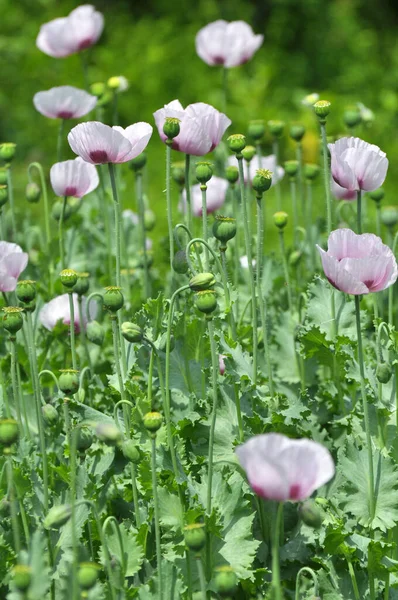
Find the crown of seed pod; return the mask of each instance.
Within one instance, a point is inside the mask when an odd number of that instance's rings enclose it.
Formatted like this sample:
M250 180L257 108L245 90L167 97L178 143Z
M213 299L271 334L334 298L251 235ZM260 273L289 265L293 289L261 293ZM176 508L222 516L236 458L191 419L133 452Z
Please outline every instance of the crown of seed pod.
M250 137L256 141L260 140L264 135L265 131L265 125L263 120L253 120L249 122L248 129L248 133L249 137Z
M301 141L304 136L305 132L305 128L303 125L299 124L295 124L290 127L289 136L297 142L301 142Z
M77 275L77 280L73 291L77 293L80 297L87 293L90 284L89 281L89 273L87 272L78 272Z
M72 369L64 369L60 371L60 375L58 379L58 386L61 392L67 395L76 393L79 388L79 371Z
M184 527L184 539L186 544L189 549L195 552L200 552L204 548L206 541L205 525L202 523L194 523Z
M203 272L205 273L200 273L192 277L189 283L191 290L196 291L201 291L206 290L214 286L216 282L216 280L213 274L209 272Z
M202 184L206 184L211 178L213 174L212 166L210 162L205 161L201 161L196 164L195 175L197 180Z
M142 341L144 334L143 330L137 324L130 322L126 321L121 324L121 332L123 336L128 342L133 343L138 343Z
M170 141L171 140L179 135L180 131L180 121L178 118L170 117L166 117L163 127L163 132L167 137Z
M243 149L245 148L246 144L246 139L244 135L242 134L233 134L227 138L227 144L229 149L233 152L239 155L241 155Z
M74 287L77 281L78 277L78 276L75 270L71 269L67 268L69 269L63 269L60 274L60 279L63 286L70 290Z
M18 591L23 593L27 591L31 583L32 577L32 569L29 565L15 565L12 570L12 574L13 582Z
M4 307L3 310L4 314L3 321L3 326L9 333L14 334L18 332L22 328L23 324L23 316L22 318L23 309L18 307Z
M145 152L143 152L129 162L129 166L134 172L138 172L142 170L145 166L147 162L147 156Z
M330 112L331 103L329 101L325 100L318 100L313 106L315 114L318 116L321 121L324 121L329 114Z
M231 217L221 216L216 216L213 225L213 234L222 244L226 244L227 242L235 237L237 229L236 219Z
M221 566L215 569L215 576L214 581L216 592L223 598L232 597L235 593L237 585L237 577L232 567L228 565L224 565L226 566Z
M282 136L284 132L285 124L283 121L277 120L271 120L269 121L268 122L268 127L271 134L274 138L278 138Z
M162 415L158 412L149 412L144 415L143 419L144 427L150 432L154 434L158 431L162 424L163 420Z
M19 429L17 421L11 418L5 419L0 419L0 445L8 447L17 442L19 435Z
M225 173L226 178L231 185L235 184L239 178L239 172L238 167L231 165L227 167Z
M254 157L256 154L256 149L254 146L250 145L247 145L242 151L242 155L245 161L247 162L251 162L251 161Z
M81 589L86 590L93 588L97 581L101 568L97 563L87 562L83 562L85 563L80 563L77 575L77 580L79 585Z
M123 307L124 302L124 298L120 287L114 286L110 286L105 288L105 292L103 296L103 307L113 313L115 313Z
M257 170L252 182L252 187L258 194L262 194L268 190L269 190L272 184L272 172L266 169Z
M195 293L194 299L196 307L202 312L206 314L211 314L217 307L217 296L214 290L207 290L199 291Z
M15 292L18 300L23 303L29 303L36 299L36 282L31 280L22 280L18 281Z
M1 159L6 162L11 162L15 155L16 149L16 143L12 143L8 142L10 143L4 143L0 144L0 159Z
M276 213L275 213L273 219L274 217L274 224L281 230L285 228L288 222L288 215L286 212L280 211Z
M29 203L36 203L39 201L41 194L41 189L37 183L33 182L29 182L26 187L25 191L25 195L26 199Z
M0 208L6 204L8 200L8 186L6 185L0 185Z

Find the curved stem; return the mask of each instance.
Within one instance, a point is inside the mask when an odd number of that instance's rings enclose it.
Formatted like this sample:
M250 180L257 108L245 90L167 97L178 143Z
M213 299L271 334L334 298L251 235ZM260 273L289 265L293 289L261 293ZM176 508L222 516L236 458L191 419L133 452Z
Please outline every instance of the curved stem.
M77 362L75 342L75 321L74 308L73 291L68 292L70 312L70 333L71 343L72 363L73 370L77 370Z
M63 228L67 198L68 197L64 196L63 201L61 213L59 221L58 231L59 243L60 259L61 269L62 271L65 267L64 242L63 239Z
M318 597L318 581L316 573L310 568L308 567L302 567L298 572L296 578L296 583L295 600L299 600L300 582L300 580L302 573L308 573L311 577L313 581L314 585L314 595Z
M90 321L90 311L89 309L91 300L97 297L100 299L102 305L103 299L103 295L99 292L92 292L88 297L86 301L86 308L85 306L86 313L86 317L87 321Z
M330 176L329 159L329 154L327 141L326 126L326 122L321 122L320 125L321 130L322 146L323 161L324 177L325 193L327 216L327 233L330 234L332 230L332 215L331 192L330 188L331 184Z
M156 463L156 434L152 434L151 455L152 488L153 493L154 509L155 532L157 560L158 578L158 594L159 600L162 600L163 596L162 581L162 560L161 547L160 524L159 510L157 488Z
M283 599L280 582L280 575L279 552L279 537L283 515L283 502L279 502L277 508L276 520L275 520L273 533L272 546L272 581L271 585L273 594L273 600L281 600Z
M166 142L166 194L167 216L168 227L169 243L169 257L171 273L173 273L174 243L172 217L171 187L171 145Z
M120 424L118 417L117 408L118 410L119 406L125 404L133 408L134 406L129 400L123 399L121 400L119 400L115 405L113 411L113 416L116 424L119 429L121 429Z
M116 274L115 279L117 287L121 287L121 276L120 272L121 268L121 250L120 227L121 226L120 219L120 207L117 189L115 173L115 168L113 163L108 163L109 174L111 183L114 206L115 235L115 243L116 265Z
M44 369L45 370L41 370L38 375L39 380L40 382L40 378L44 375L47 375L51 377L53 380L58 390L58 380L54 373L50 370Z

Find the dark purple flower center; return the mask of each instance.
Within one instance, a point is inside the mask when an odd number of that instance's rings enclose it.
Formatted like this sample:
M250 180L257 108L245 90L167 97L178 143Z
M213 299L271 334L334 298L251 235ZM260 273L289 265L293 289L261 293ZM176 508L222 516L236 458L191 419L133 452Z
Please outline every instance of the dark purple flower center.
M92 38L87 38L80 42L80 43L78 47L79 50L83 50L91 46L93 42Z
M73 112L71 111L65 111L67 110L58 112L57 117L61 119L69 119L73 118Z
M77 190L76 186L68 186L65 190L65 196L75 196Z
M289 498L292 500L297 500L300 498L300 494L301 490L300 484L292 484L289 491Z
M224 65L225 59L224 57L220 56L213 56L213 60L215 64L220 65Z
M97 164L101 164L105 163L110 162L108 156L107 152L103 150L94 150L89 153L89 155L92 161Z

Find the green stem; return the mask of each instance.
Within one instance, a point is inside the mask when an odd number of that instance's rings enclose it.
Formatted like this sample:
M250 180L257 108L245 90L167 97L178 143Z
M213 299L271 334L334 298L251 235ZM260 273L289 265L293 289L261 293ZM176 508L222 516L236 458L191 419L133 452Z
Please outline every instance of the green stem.
M114 89L113 93L112 102L112 123L115 127L119 124L118 121L118 96L116 91Z
M308 573L311 577L313 581L314 585L314 595L318 597L318 582L317 577L315 573L311 568L307 567L302 567L298 572L296 578L296 583L295 600L299 600L300 592L300 579L302 574L304 573Z
M100 191L98 191L98 196L100 205L100 209L102 218L104 224L108 267L108 275L110 281L112 277L112 249L111 236L109 216L108 206L106 197L106 193L104 181L103 170L102 171L103 165L98 165L98 171L100 183Z
M245 194L245 198L247 203L246 208L247 206L247 216L249 235L250 243L252 240L253 231L252 220L252 192L250 174L250 162L245 160L246 173Z
M80 52L79 53L81 61L83 77L84 84L84 88L89 91L89 86L88 67L87 54L84 50Z
M152 486L154 509L155 534L156 544L157 563L158 575L158 594L159 600L162 600L163 596L162 583L162 560L161 547L160 524L158 500L157 487L156 464L156 434L152 434L151 455Z
M313 222L312 217L313 195L312 182L307 182L306 189L307 193L306 208L306 214L305 218L306 222L306 230L309 249L311 269L311 273L315 270L316 260L315 248L315 244L313 238Z
M226 67L222 67L222 95L223 93L222 102L222 111L225 115L226 114L228 99L228 70Z
M256 144L256 151L257 159L258 169L261 169L262 167L262 159L261 144L262 143L258 142Z
M296 159L298 163L297 181L298 185L300 203L302 214L301 212L303 218L305 215L305 200L303 182L303 159L302 146L301 142L297 142L296 147Z
M63 134L64 130L65 120L61 118L60 120L58 132L57 143L57 162L61 162L62 160L62 152Z
M120 272L121 268L121 250L120 227L121 226L120 219L120 207L116 183L115 170L113 163L108 163L109 172L112 190L114 205L115 235L115 243L116 265L116 275L115 279L117 287L121 287L121 276Z
M330 234L332 230L332 214L331 191L330 187L331 183L330 178L329 155L327 140L326 127L326 122L321 122L320 125L321 129L322 147L323 160L324 176L325 194L327 215L327 233Z
M191 558L189 549L186 549L185 552L186 565L187 577L187 592L188 600L192 600L192 579L191 562Z
M77 569L79 556L78 555L78 541L76 533L76 459L77 431L70 432L70 445L69 449L70 453L70 494L71 516L72 549L73 562L72 563L72 600L74 600L77 596Z
M58 230L59 243L60 257L61 269L62 271L65 267L64 242L63 239L63 228L67 198L68 197L64 196L63 201L61 213L59 221Z
M286 255L285 245L284 238L284 233L282 229L280 229L279 232L280 249L282 257L284 273L287 290L289 312L292 314L292 305L293 307L290 279L288 265Z
M362 193L360 189L357 193L357 233L360 234L362 233Z
M187 225L189 231L192 232L192 208L191 199L190 176L190 155L186 153L185 158L185 181L186 203Z
M172 213L171 190L171 144L166 143L166 194L167 216L168 227L169 243L169 256L171 273L173 273L174 243ZM188 228L190 229L189 223ZM188 185L189 188L189 182Z
M298 218L297 195L297 191L296 178L291 176L290 181L290 189L292 205L293 223L293 243L295 250L297 247L297 236Z
M89 368L92 374L92 364L88 346L85 332L83 312L82 303L82 297L78 295L78 309L79 313L80 333L80 339L86 355Z
M10 453L7 457L7 477L8 493L10 505L11 521L13 535L13 539L14 549L18 559L20 552L21 548L20 541L20 535L18 518L17 509L17 502L15 494L15 489L13 479L13 472L12 457Z
M11 165L9 163L7 170L7 177L8 199L10 207L11 216L12 234L12 238L15 242L16 236L16 223L15 208L12 177L11 169Z
M251 244L249 229L245 194L243 166L243 160L241 155L237 155L239 170L239 178L241 197L241 203L243 211L243 221L245 238L246 252L248 260L248 265L252 305L252 330L253 352L253 382L255 386L257 382L257 352L258 348L257 333L257 313L256 290L254 279Z
M207 588L204 570L201 555L197 553L196 558L197 566L200 584L201 600L206 600L207 596L206 590Z
M206 193L207 187L205 183L200 186L201 190L202 202L202 222L203 238L206 243L205 246L205 271L209 271L209 253L207 244L208 242L208 223L207 212Z
M271 585L273 594L273 600L282 600L283 596L282 595L280 580L279 548L279 537L283 515L283 502L279 502L277 508L276 520L274 525L272 545L272 581Z
M153 410L152 403L152 399L153 377L153 371L154 365L155 353L153 349L151 349L150 353L150 357L148 373L147 399L149 406L150 404L151 410Z
M17 369L17 360L16 339L14 336L10 336L11 352L11 373L13 394L18 423L21 431L24 431L24 424L22 420L21 412L22 402L20 390L18 386ZM26 413L26 408L24 403L24 415L25 427L28 428L28 423Z
M72 368L77 371L76 343L75 345L75 317L74 310L73 291L68 292L70 312L70 324L69 329L70 327L71 350L72 360ZM83 322L82 325L83 328Z
M382 237L381 228L381 203L380 201L376 203L376 232L377 236L381 238Z
M277 203L277 210L280 211L282 210L282 204L281 185L279 180L278 183L276 183L274 187L276 195ZM272 150L275 157L277 167L279 164L279 140L275 137L272 143Z
M141 170L136 173L136 192L139 218L141 234L141 244L143 255L144 286L145 299L149 299L151 293L150 288L149 272L146 242L145 215L145 210L143 196L143 188L142 183L143 175Z

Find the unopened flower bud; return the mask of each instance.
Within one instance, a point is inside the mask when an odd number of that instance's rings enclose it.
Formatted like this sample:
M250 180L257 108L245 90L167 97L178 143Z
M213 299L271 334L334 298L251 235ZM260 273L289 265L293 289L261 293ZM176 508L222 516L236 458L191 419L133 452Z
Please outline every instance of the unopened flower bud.
M121 450L125 458L134 464L138 464L141 460L141 454L140 450L133 440L130 439L123 442L121 446Z
M252 182L252 186L254 190L259 194L263 194L265 192L270 189L272 182L272 172L268 170L264 169L257 170Z
M263 120L253 120L249 122L248 129L248 134L253 140L257 141L261 139L264 135L265 131L265 125Z
M87 324L86 329L86 334L89 341L97 345L102 346L104 339L105 333L103 328L101 324L94 320Z
M143 152L130 161L129 165L132 170L136 172L138 172L142 170L146 164L147 160L147 156L145 152Z
M246 139L244 135L240 134L234 134L230 136L227 139L228 148L233 152L237 154L241 154L246 145Z
M298 161L294 160L289 160L284 163L284 166L286 174L293 178L297 175L298 171L299 165Z
M13 443L17 442L19 435L19 429L17 421L11 418L6 419L0 419L0 445L7 447L12 445Z
M222 244L226 244L227 242L235 237L237 230L236 218L221 216L216 216L213 226L213 234Z
M61 392L67 395L73 394L77 392L79 388L79 375L77 370L71 369L60 370L60 375L58 379L58 386Z
M31 583L32 577L32 568L27 565L17 565L13 567L12 572L13 582L18 591L23 593L27 591Z
M120 287L112 286L108 286L110 287L105 288L105 292L103 296L103 307L113 313L115 313L123 307L124 302L124 298Z
M299 513L301 518L306 525L315 529L321 527L323 520L323 515L321 510L313 499L307 499L300 505L299 509Z
M303 175L307 182L310 182L314 180L318 176L320 172L320 168L319 165L311 163L305 163L303 167Z
M6 185L0 185L0 208L6 204L8 199L8 186Z
M208 272L203 272L205 273L200 273L192 277L189 283L190 288L194 291L201 291L206 290L214 286L216 282L215 278L213 274Z
M247 145L242 151L242 155L245 161L247 162L251 162L251 161L254 157L256 154L256 149L254 146L250 145Z
M398 207L396 206L386 206L382 208L381 213L381 220L383 224L387 227L394 227L398 222Z
M36 203L39 201L41 194L41 189L37 183L33 182L29 182L26 187L25 193L26 199L29 203Z
M108 88L109 88L114 91L124 91L129 88L127 87L129 86L128 81L124 76L113 76L108 79L107 84Z
M90 93L95 96L99 98L100 97L104 94L106 90L106 87L105 83L101 82L97 82L90 85Z
M319 117L321 121L324 121L329 114L330 112L331 103L329 101L325 100L318 100L313 106L315 114Z
M381 187L368 193L369 197L374 201L377 203L381 202L383 199L385 195L385 191L384 188Z
M172 263L173 270L177 273L181 274L185 274L188 272L189 266L187 259L186 251L184 250L180 250L175 253Z
M157 343L157 345L158 349L162 352L166 352L167 346L167 338L168 340L167 332L164 332L160 337ZM170 352L174 351L175 345L175 339L174 335L170 335Z
M148 231L152 231L156 223L156 216L155 214L152 210L148 209L144 211L144 222L145 230Z
M48 403L41 407L43 418L46 424L50 426L56 424L58 421L58 413L55 407Z
M0 185L6 185L8 181L8 175L9 167L7 166L2 166L4 167L0 167Z
M185 167L184 163L180 162L176 163L173 163L171 169L171 174L173 181L175 181L182 188L185 184Z
M52 208L52 217L57 221L59 221L61 217L63 209L63 201L59 200L57 200L54 204ZM64 221L65 221L71 216L72 212L72 208L70 203L68 199L65 207L64 216Z
M31 280L22 280L17 283L15 292L18 300L24 303L28 303L33 301L36 297L36 282Z
M60 274L60 278L62 285L69 289L72 289L75 285L77 281L78 277L77 272L72 269L63 269Z
M196 178L200 183L205 184L210 180L213 174L213 172L212 167L210 162L203 161L196 163L196 167L195 172Z
M292 267L296 267L299 263L302 257L302 252L298 250L296 250L292 252L289 257L289 265Z
M93 442L93 436L91 431L86 427L85 428L79 427L77 431L76 447L79 452L83 452L89 449Z
M82 296L87 293L87 292L89 288L89 273L85 272L78 272L77 275L77 280L73 290L76 293L80 296Z
M353 128L361 123L362 119L360 112L357 108L351 108L353 109L348 109L344 112L343 117L344 124L349 128Z
M274 224L281 230L285 228L288 222L288 214L285 212L281 211L274 214Z
M200 552L204 547L206 542L206 538L205 527L203 523L195 523L184 527L184 539L186 544L189 549L195 552Z
M144 427L149 431L154 434L161 426L163 421L163 417L162 416L159 412L149 412L144 415L143 419Z
M137 324L130 322L126 321L121 324L121 331L122 335L128 342L133 343L138 343L142 341L144 333L142 329Z
M232 567L228 565L224 565L215 569L215 574L214 583L216 591L222 598L232 597L235 593L237 585L237 577Z
M116 425L110 422L102 422L97 424L95 431L96 436L107 445L111 446L115 446L122 438L122 434L120 430L116 426Z
M3 310L4 314L3 321L3 326L9 333L14 334L18 332L22 328L23 324L23 315L22 317L23 310L22 308L14 307L4 307Z
M169 140L170 140L178 136L180 132L180 121L178 118L170 117L166 117L163 127L163 132Z
M304 126L300 124L295 124L297 125L292 125L289 132L291 138L295 140L297 142L301 142L302 139L305 133L305 128Z
M16 149L16 144L14 143L3 143L1 144L0 145L0 159L6 162L11 162L15 155Z
M216 294L214 290L208 290L200 291L195 294L195 304L198 309L202 312L206 314L211 314L217 307L217 298Z
M283 121L277 120L271 120L269 121L268 122L268 127L271 134L274 138L278 138L282 136L284 132L285 124Z
M227 167L225 172L226 178L231 185L233 185L238 181L239 177L239 172L238 167L232 165Z
M77 580L79 585L81 589L85 590L89 590L94 587L97 581L101 568L99 564L90 562L85 562L80 564L77 574Z
M8 516L10 513L10 508L11 506L9 501L7 497L5 495L0 501L0 516Z
M72 513L70 504L63 504L61 505L57 505L52 507L49 511L43 522L44 529L56 529L62 526L67 523L70 518Z
M390 364L385 362L378 364L376 370L376 376L379 382L383 384L384 384L388 383L391 378L392 374L392 369Z

